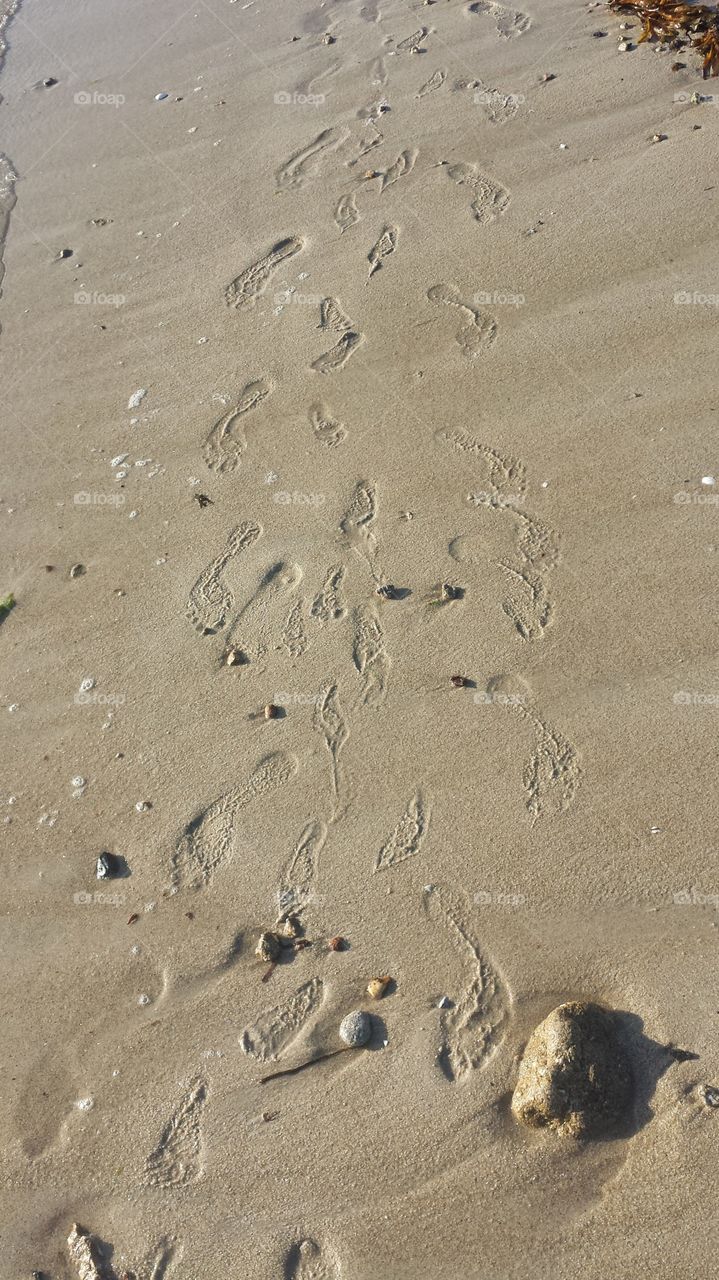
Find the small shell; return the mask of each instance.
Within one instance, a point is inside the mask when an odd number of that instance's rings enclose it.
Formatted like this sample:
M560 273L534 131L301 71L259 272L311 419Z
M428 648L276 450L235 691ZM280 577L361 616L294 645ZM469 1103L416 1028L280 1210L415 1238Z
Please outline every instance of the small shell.
M460 675L454 675L449 679L453 687L458 688L466 687L469 682L467 677Z
M296 914L290 913L279 916L274 928L278 934L287 939L295 939L301 936L302 932L302 926L299 918Z
M237 648L230 648L225 655L225 662L227 666L243 665L248 661L243 651Z
M274 719L279 717L281 713L281 709L275 704L267 704L264 708L264 719L269 720Z
M364 1046L370 1039L372 1032L372 1021L370 1016L367 1012L360 1010L354 1010L345 1016L340 1025L339 1032L340 1039L349 1047L356 1048Z
M274 963L278 960L281 949L281 944L276 934L270 931L265 931L260 936L255 952L256 956L267 963Z
M86 570L85 566L81 563L77 563L70 568L69 575L72 580L85 574Z
M378 1000L382 998L389 984L392 980L388 974L383 976L372 978L368 984L367 988L367 992L372 999Z
M345 939L341 936L338 935L328 940L328 948L333 951L341 951L345 949L346 945Z

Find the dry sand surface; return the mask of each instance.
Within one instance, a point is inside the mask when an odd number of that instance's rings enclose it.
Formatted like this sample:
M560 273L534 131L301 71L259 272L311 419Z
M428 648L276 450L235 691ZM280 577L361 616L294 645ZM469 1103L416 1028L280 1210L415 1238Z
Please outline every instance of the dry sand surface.
M5 27L0 185L3 446L1 591L16 597L2 621L3 1023L1 1280L121 1280L607 1280L700 1280L714 1274L718 1059L715 583L719 553L717 422L719 111L696 58L642 46L619 54L620 16L602 6L547 0L520 14L497 3L275 0L25 1ZM528 1037L557 1004L590 999L617 1011L632 1074L632 1115L620 1132L585 1141L523 1126L509 1108ZM354 1008L372 1012L371 1042L260 1084L341 1046L338 1024ZM254 952L282 908L293 908L308 947L287 937L275 967ZM394 980L374 1003L365 986L382 974ZM95 878L104 851L121 875Z

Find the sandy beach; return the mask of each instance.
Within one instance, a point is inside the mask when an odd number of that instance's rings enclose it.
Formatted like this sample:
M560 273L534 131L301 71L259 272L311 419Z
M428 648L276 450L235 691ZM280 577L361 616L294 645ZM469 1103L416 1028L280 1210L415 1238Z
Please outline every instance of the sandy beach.
M719 1243L712 1207L719 1117L716 580L719 552L716 355L719 302L719 79L702 79L698 53L640 41L641 22L600 4L376 0L205 0L99 5L83 0L0 6L0 347L3 437L0 580L4 970L0 1280L637 1280L705 1280ZM566 1001L609 1009L631 1096L616 1130L581 1140L519 1121L512 1100L534 1028ZM370 1014L368 1043L347 1048L337 1030L350 1010Z

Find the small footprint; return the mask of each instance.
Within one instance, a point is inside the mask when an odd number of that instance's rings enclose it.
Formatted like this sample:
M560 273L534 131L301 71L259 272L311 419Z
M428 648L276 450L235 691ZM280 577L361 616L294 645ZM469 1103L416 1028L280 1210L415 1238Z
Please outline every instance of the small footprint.
M327 838L327 828L322 821L314 819L304 829L301 834L282 877L278 898L280 911L301 914L311 902L315 889L319 858Z
M286 606L287 597L292 596L302 581L302 569L296 564L280 561L269 567L263 574L258 585L234 618L227 634L226 649L239 649L252 661L257 663L269 652L272 645L271 633L278 625L278 616Z
M427 293L428 300L436 304L453 306L469 317L469 322L461 327L456 334L456 340L467 358L475 359L491 347L496 339L498 327L496 319L492 316L479 310L462 300L458 290L454 285L440 284L430 288Z
M460 429L442 429L435 434L437 441L452 448L457 452L469 454L481 461L486 473L483 477L484 483L489 487L496 498L507 503L511 500L521 501L526 488L526 470L523 462L509 455L503 455Z
M399 822L390 836L381 847L374 866L374 873L388 869L416 855L419 851L429 826L430 812L424 801L421 791L418 790L410 800Z
M254 304L259 296L263 293L271 277L280 264L298 253L304 248L305 242L301 237L289 237L274 244L264 256L248 267L226 287L225 296L228 305L239 308Z
M209 885L216 870L224 864L232 853L235 824L238 813L251 802L270 793L288 782L297 771L298 763L294 757L282 752L275 752L262 759L244 783L221 796L191 821L180 838L171 859L172 884L176 886L187 884L196 889Z
M513 10L491 0L474 0L467 7L467 12L471 14L477 14L489 16L495 23L499 37L507 39L524 34L529 28L531 24L530 19L526 14Z
M322 1248L313 1240L305 1239L290 1248L285 1265L285 1275L288 1280L341 1280L341 1271L336 1255L326 1247Z
M350 505L340 521L339 530L345 534L351 547L368 565L374 577L377 541L372 528L378 512L376 486L373 481L360 480L356 485Z
M340 197L334 213L334 220L339 230L342 235L360 220L360 216L356 206L355 193L351 192Z
M244 522L231 530L224 547L209 563L197 579L190 592L186 607L186 615L196 629L205 634L221 630L225 625L234 603L234 596L230 588L223 583L222 576L231 559L240 552L252 546L262 534L260 526L250 522Z
M157 1146L148 1157L145 1166L145 1175L148 1185L166 1188L184 1186L197 1180L203 1175L201 1119L208 1093L206 1084L199 1078L191 1082L164 1128Z
M227 474L235 470L239 464L241 456L247 448L247 441L242 420L246 414L259 407L272 392L273 386L269 380L261 379L247 384L243 390L236 406L218 420L211 429L203 448L203 456L208 468L221 474Z
M442 88L446 81L447 73L445 69L439 68L432 75L421 87L416 94L416 98L421 98Z
M289 655L294 659L301 657L307 651L309 640L304 628L304 602L301 597L292 607L285 621L281 637L281 643Z
M321 374L336 373L343 368L354 351L364 341L364 336L353 328L353 323L345 314L336 299L325 297L320 306L320 329L330 330L340 335L336 344L328 351L316 359L310 367Z
M321 590L310 605L310 616L323 624L342 619L346 616L347 608L342 593L342 589L346 570L344 566L340 565L331 567L327 573Z
M506 189L480 172L477 165L464 162L445 166L448 177L458 185L468 187L472 193L473 197L470 208L475 219L481 224L487 224L503 213L510 203L510 195Z
M473 1069L485 1065L503 1039L509 1012L509 998L499 974L481 950L473 929L465 902L434 886L425 888L425 905L429 914L443 924L469 964L469 980L452 1006L442 1011L439 1062L447 1077L454 1081L462 1080Z
M339 800L341 776L339 756L349 737L349 728L339 701L337 684L330 680L321 685L315 707L313 718L313 727L322 733L331 762L331 787L334 799Z
M309 419L313 429L314 437L319 443L326 447L332 448L344 441L347 436L347 431L344 425L332 417L328 410L320 404L316 404L309 410Z
M242 1051L261 1062L274 1061L300 1035L309 1020L321 1005L324 993L322 980L317 976L303 984L285 1001L263 1013L256 1022L244 1029L239 1040Z
M319 163L326 152L335 150L347 140L348 130L329 128L322 131L309 143L291 155L276 172L276 190L281 191L290 191L299 189L304 185L308 177L314 174L319 167Z
M379 187L381 192L412 171L419 153L417 150L407 149L402 151L395 162L385 171L380 173L381 182Z
M372 707L379 706L385 699L389 674L389 660L385 648L383 631L377 611L370 605L359 606L355 613L355 621L353 641L353 658L354 664L361 677L361 701Z
M368 282L376 271L380 270L383 264L383 260L395 252L398 236L398 228L391 226L385 226L379 238L368 254L368 261L370 266Z
M415 53L419 51L421 45L428 33L428 28L421 27L396 45L397 50L410 53Z

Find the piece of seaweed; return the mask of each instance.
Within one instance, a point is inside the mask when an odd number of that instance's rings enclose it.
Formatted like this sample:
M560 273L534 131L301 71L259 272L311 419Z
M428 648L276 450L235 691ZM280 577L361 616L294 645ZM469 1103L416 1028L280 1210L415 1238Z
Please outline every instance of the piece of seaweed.
M682 0L608 0L609 7L619 13L636 15L642 25L642 34L636 43L654 40L664 43L673 41L696 48L703 55L702 78L719 75L719 9L714 6L699 4L695 5L686 3Z

